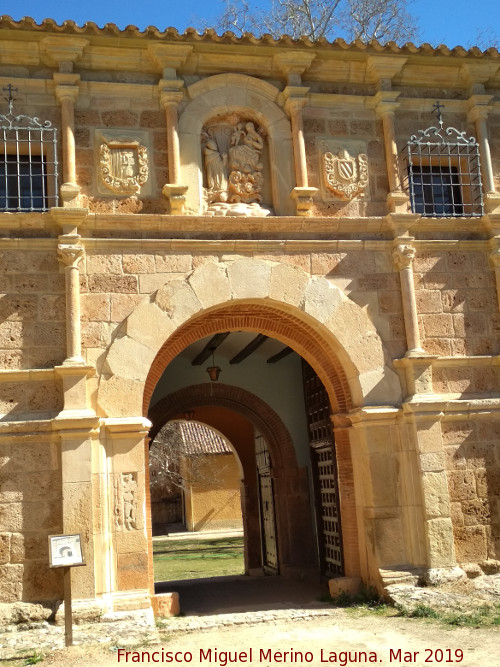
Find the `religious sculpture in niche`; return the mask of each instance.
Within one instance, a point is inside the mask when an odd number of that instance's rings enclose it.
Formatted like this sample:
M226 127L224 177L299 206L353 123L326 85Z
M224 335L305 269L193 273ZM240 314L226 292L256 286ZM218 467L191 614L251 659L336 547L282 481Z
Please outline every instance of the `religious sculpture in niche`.
M366 154L360 154L356 157L351 156L345 148L340 148L337 155L330 151L323 153L322 160L322 167L324 183L327 188L342 199L350 200L363 191L368 183L368 166Z
M242 118L236 114L230 114L226 117L217 119L205 125L202 134L202 143L205 178L205 196L208 212L213 215L267 215L270 211L262 207L262 190L264 182L262 153L264 148L264 131L253 122Z
M112 140L100 144L100 173L101 181L106 188L117 194L124 195L136 195L148 180L149 172L147 149L136 141L126 141Z
M137 521L137 499L136 497L138 484L137 477L137 473L121 473L115 480L115 499L114 508L116 529L121 531L126 530L134 530L138 528Z

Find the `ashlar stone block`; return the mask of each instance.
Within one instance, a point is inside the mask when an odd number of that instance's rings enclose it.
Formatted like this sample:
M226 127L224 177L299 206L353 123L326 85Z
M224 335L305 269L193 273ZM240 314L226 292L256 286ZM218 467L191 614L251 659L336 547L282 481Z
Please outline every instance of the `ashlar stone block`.
M447 567L455 565L455 555L453 539L453 532L451 519L447 518L437 518L426 521L426 534L427 536L429 560L428 564L430 568Z
M201 308L200 302L190 285L181 281L171 281L157 291L154 301L158 307L168 315L171 319L174 327L178 326L197 313Z
M258 298L266 298L269 294L269 287L271 272L271 264L264 262L256 261L250 258L245 258L236 261L228 266L227 270L231 288L233 299Z
M425 516L428 520L441 517L448 517L450 512L446 474L443 470L443 472L426 472L422 474L422 486L424 498Z
M306 287L310 277L303 271L295 267L283 264L272 266L269 293L269 297L278 301L287 303L294 306L300 307L303 301Z
M148 301L145 301L138 305L126 320L125 327L125 331L128 337L157 352L157 351L174 330L174 326L168 315L155 304Z
M343 302L343 297L342 292L325 278L314 278L309 281L305 291L304 306L304 311L322 323L325 323L332 319Z
M108 373L118 376L125 379L142 381L144 380L155 357L156 351L135 339L125 336L125 337L115 340L106 358L105 367Z
M188 281L203 308L206 308L229 301L231 297L231 289L225 267L212 263L206 263L195 270Z

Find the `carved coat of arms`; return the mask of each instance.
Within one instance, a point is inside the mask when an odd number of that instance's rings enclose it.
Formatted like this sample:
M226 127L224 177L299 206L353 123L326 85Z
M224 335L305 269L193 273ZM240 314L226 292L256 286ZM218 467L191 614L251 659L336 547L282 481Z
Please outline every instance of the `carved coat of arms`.
M148 179L149 173L147 148L135 141L128 142L110 141L100 144L100 177L103 184L114 193L125 195L132 195L137 194Z
M338 196L344 199L351 199L363 190L368 183L368 173L367 156L364 154L360 154L356 157L352 157L346 149L340 149L336 155L329 151L324 153L322 159L322 166L325 186L332 191Z

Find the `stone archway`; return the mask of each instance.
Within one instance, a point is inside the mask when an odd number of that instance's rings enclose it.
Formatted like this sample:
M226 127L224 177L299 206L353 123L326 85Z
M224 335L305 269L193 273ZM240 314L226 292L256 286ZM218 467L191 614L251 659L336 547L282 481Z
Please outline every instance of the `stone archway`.
M396 404L403 398L398 376L390 366L380 336L365 311L325 278L312 277L297 267L261 260L243 258L226 264L210 262L199 267L184 279L170 282L142 301L123 322L115 339L108 349L99 381L97 401L100 414L115 417L145 414L154 388L166 365L190 343L213 332L231 330L261 331L289 345L313 367L328 391L333 409L340 412L365 405Z
M261 432L269 447L272 461L272 475L275 488L278 551L280 555L280 571L285 574L314 568L316 556L313 547L315 538L310 515L310 503L307 470L298 466L291 436L280 417L259 397L239 387L218 383L213 385L205 384L186 387L164 397L150 409L148 417L152 423L150 434L152 440L165 423L188 410L202 406L216 406L226 408L243 416ZM248 508L253 508L245 518L247 535L260 535L255 483L250 485L247 478L245 485L245 503ZM205 423L221 431L238 449L234 440L218 423L204 419ZM251 568L259 567L255 560L260 556L254 549L247 558ZM251 476L251 470L245 465L245 476ZM352 550L357 554L357 543ZM255 457L252 462L255 473Z
M365 477L363 457L352 458L350 434L342 425L342 418L354 409L372 405L395 405L402 400L400 379L389 365L382 342L374 325L364 310L345 296L341 290L324 278L310 276L299 268L270 261L243 258L225 263L207 262L183 279L169 282L141 302L122 324L104 359L97 395L98 408L101 415L115 418L145 415L155 386L167 365L189 344L212 333L227 331L257 331L273 337L291 347L312 366L326 388L333 410L338 416L336 434L341 513L344 527L343 541L353 555L348 560L347 575L360 572L360 552L364 561L373 560L364 547L358 549L358 538L365 534L358 531L358 521L364 522L361 510L365 503L361 497L357 513L353 479L358 478L358 496L368 495L376 480Z

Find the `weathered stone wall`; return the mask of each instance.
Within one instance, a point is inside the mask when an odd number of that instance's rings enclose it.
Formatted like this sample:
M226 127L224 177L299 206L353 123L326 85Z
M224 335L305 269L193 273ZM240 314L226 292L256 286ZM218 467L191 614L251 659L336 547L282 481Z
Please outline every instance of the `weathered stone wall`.
M489 558L498 559L500 554L500 423L489 419L469 420L463 421L447 421L442 424L443 440L456 554L457 561L461 564L472 562L476 563Z
M2 248L0 255L1 294L0 295L0 359L1 369L49 368L62 363L65 357L65 291L64 275L60 272L55 242L42 241L43 250L31 250L29 244L12 250ZM34 247L39 243L33 242Z
M414 262L416 293L423 349L430 354L444 356L485 355L497 354L500 350L499 328L500 324L494 274L488 260L488 255L486 247L482 251L469 251L457 244L457 250L418 252Z
M0 597L4 602L55 600L62 597L62 584L61 571L48 569L48 535L61 533L62 526L62 509L60 455L58 446L53 440L47 424L34 423L32 428L38 431L36 435L22 433L27 429L18 426L17 433L8 433L5 427L0 434Z

